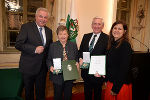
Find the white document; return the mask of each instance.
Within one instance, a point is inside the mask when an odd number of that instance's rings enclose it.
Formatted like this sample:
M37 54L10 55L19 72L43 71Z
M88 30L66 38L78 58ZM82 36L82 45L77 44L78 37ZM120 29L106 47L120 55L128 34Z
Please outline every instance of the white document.
M90 63L90 52L83 52L83 62L88 63Z
M53 59L54 70L55 69L61 69L61 58L57 58Z
M91 61L89 70L89 74L94 74L98 73L100 75L106 75L106 56L104 55L100 56L91 56Z

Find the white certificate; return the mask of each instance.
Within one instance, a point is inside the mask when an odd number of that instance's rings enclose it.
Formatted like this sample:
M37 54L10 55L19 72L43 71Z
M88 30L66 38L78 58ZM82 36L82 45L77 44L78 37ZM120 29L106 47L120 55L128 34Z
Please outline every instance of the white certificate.
M106 56L104 55L100 56L91 56L91 61L89 70L89 74L94 74L98 73L100 75L106 75Z
M61 69L61 58L57 58L53 59L54 70L55 69Z
M83 62L88 63L90 63L90 52L83 52Z

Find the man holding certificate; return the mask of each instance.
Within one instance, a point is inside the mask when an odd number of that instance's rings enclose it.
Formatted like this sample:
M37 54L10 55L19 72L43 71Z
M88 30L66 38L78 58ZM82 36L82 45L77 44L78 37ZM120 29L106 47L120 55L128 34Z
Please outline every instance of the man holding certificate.
M57 32L58 39L59 40L55 42L50 45L49 53L48 56L47 60L47 64L49 67L50 75L50 79L53 83L54 89L54 100L62 100L63 94L64 92L64 100L71 100L72 91L73 81L74 80L77 78L78 78L78 73L77 68L79 68L78 59L78 51L76 43L75 43L68 41L68 31L66 27L61 25L57 28L56 34Z
M101 64L104 65L102 60L100 64L98 61L95 60L103 59L104 58L99 56L104 55L105 55L106 50L107 46L108 38L107 34L103 33L102 30L104 26L104 24L103 19L98 17L94 17L92 23L91 27L92 25L93 32L84 35L80 46L79 53L79 57L81 71L81 75L84 81L84 90L85 100L92 100L93 89L94 91L94 100L101 100L101 92L102 88L101 87L103 83L103 77L100 76L104 74L98 73L100 72L99 69L105 66L101 66ZM91 67L94 69L91 69L90 73L89 73L89 67ZM97 67L96 70L93 68L96 64ZM90 74L91 73L93 73L94 74ZM90 57L93 56L92 58ZM105 59L105 56L104 57ZM105 72L104 73L105 75Z

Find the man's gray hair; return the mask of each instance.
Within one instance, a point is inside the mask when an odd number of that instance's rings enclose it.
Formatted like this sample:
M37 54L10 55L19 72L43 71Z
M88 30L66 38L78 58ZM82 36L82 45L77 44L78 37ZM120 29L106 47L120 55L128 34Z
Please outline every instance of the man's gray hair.
M101 17L100 17L97 16L93 18L92 22L92 24L95 19L100 19L101 20L103 25L104 25L104 19Z
M50 17L50 13L49 13L48 9L41 7L39 7L36 11L36 15L37 15L39 11L44 11L48 13L48 17Z

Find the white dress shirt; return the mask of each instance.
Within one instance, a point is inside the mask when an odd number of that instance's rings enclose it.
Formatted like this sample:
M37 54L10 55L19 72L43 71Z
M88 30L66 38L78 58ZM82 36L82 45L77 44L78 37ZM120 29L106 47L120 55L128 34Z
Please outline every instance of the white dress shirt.
M96 42L97 44L97 40L98 40L101 33L95 34L94 32L89 42L89 47L92 40L94 37L94 35L98 35L95 37L95 39L93 47L94 49Z
M46 44L46 40L45 29L44 27L40 27L37 25L39 32L40 32L39 28L42 28L42 33L44 41L44 46Z

